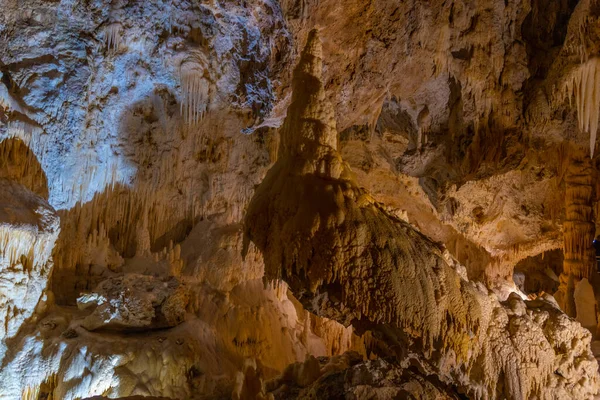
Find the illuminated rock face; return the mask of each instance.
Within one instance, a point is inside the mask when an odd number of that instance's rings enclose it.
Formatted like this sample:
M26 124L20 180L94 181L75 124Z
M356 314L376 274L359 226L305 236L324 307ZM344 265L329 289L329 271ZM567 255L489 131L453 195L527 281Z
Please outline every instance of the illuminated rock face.
M78 309L83 310L93 309L92 313L85 318L82 324L84 328L91 331L99 329L134 330L144 330L157 329L177 326L184 321L186 310L189 300L188 289L175 278L158 279L143 275L130 274L123 276L106 279L92 293L84 295L78 299Z
M41 297L48 285L48 281L52 268L51 253L59 232L59 220L53 208L43 199L20 184L0 178L0 322L0 359L4 359L6 341L15 336L25 321L32 316Z
M598 283L589 246L595 226L597 153L594 139L598 123L599 9L594 1L301 0L143 1L107 0L3 0L0 15L0 201L0 274L0 398L17 399L147 396L175 398L264 398L326 393L330 367L347 396L453 396L458 392L477 398L590 397L597 389L596 365L589 353L589 332L557 309L551 295L560 278L574 298L562 307L593 330L595 306L589 289ZM571 149L580 149L586 171L584 191L577 190L578 171L571 171ZM524 301L512 279L514 265L524 260L517 280L533 301ZM342 353L355 350L363 359L352 365ZM551 251L560 253L566 268L555 268ZM269 385L291 377L294 384L285 388ZM322 42L306 40L316 27ZM389 361L365 359L390 354Z

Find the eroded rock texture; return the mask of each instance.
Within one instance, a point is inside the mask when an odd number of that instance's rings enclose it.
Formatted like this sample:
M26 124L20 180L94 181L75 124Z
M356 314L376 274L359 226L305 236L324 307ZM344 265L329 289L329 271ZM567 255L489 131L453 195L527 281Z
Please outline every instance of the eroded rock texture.
M275 399L305 399L328 398L363 399L391 399L400 398L433 399L440 400L461 398L459 396L443 388L438 381L431 382L414 370L401 368L382 359L363 362L358 354L352 352L331 358L309 359L303 363L294 364L287 368L280 378L267 383L266 388Z
M56 0L1 0L0 11L0 399L58 399L150 397L186 399L338 395L359 398L378 396L505 398L592 398L599 380L588 342L596 332L600 280L592 260L598 202L596 133L600 106L600 9L594 0L419 1L367 0ZM300 382L288 374L305 364L310 379Z
M589 347L590 333L568 318L556 306L543 302L524 302L514 293L503 305L482 287L469 282L447 251L386 210L354 182L350 169L337 152L337 134L332 107L326 98L321 76L323 51L315 29L310 35L293 80L294 95L283 126L278 160L257 189L246 216L246 233L264 254L267 278L287 280L302 303L312 312L380 333L400 360L414 358L425 371L436 374L441 380L459 387L474 398L512 398L551 397L558 393L563 397L590 397L598 393L599 387L597 366ZM565 345L574 358L566 362L562 355ZM556 370L575 372L557 375ZM560 332L547 326L561 326Z
M99 329L149 330L176 326L184 321L189 298L188 289L176 279L158 279L143 275L129 274L122 277L110 278L100 284L92 293L84 295L78 299L78 308L82 310L93 309L93 312L84 319L82 326L91 331Z

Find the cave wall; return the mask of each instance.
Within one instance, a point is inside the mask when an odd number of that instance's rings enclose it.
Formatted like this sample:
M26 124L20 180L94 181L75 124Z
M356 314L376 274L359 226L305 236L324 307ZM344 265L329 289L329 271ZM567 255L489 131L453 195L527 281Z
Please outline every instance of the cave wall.
M489 289L502 302L518 291L512 277L514 268L533 280L540 263L527 267L527 258L563 248L570 151L578 148L584 158L591 156L590 168L597 169L595 133L600 98L583 90L599 83L596 81L600 8L591 0L536 1L126 0L4 1L0 17L0 178L9 181L0 189L9 205L15 196L35 198L35 208L47 212L28 245L2 266L8 272L3 291L17 297L1 301L0 316L13 323L1 339L4 347L0 378L7 383L0 393L8 398L37 398L53 392L56 399L102 396L156 395L176 398L195 395L229 395L235 386L240 394L252 358L263 380L279 375L290 364L310 356L336 356L352 348L364 356L371 353L370 328L359 329L332 307L307 314L305 294L292 274L286 277L294 292L288 292L286 283L261 280L265 274L265 251L249 241L242 256L247 209L267 173L289 148L283 125L297 91L291 78L311 31L317 29L322 44L321 104L330 103L328 137L352 172L354 183L385 211L436 243L436 247L460 266L465 278ZM105 329L87 330L83 322L93 308L111 302L136 305L131 316L118 304L114 320ZM21 256L44 243L42 253L27 274L12 271ZM518 310L543 313L546 305L506 307L511 321L523 317ZM155 331L159 317L179 316L165 334ZM122 278L133 295L125 297L108 284ZM11 304L20 294L12 286L27 288L27 304ZM0 221L14 239L16 220ZM586 355L588 338L573 327L584 343L577 351ZM501 385L485 391L491 397L508 389ZM386 297L373 297L368 302L388 302ZM175 285L173 291L162 291L162 284ZM597 206L597 198L588 199L592 208ZM12 240L2 242L4 253ZM145 375L141 366L153 366Z

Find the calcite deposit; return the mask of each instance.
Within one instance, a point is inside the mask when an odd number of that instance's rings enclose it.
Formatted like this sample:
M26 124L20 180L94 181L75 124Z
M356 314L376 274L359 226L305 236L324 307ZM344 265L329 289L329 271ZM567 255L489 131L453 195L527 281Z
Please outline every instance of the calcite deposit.
M541 300L526 303L514 292L503 305L485 289L468 281L461 266L444 249L380 206L367 191L358 187L348 166L337 151L337 133L332 106L326 98L322 82L322 50L317 31L313 29L294 75L292 101L282 128L279 158L257 190L248 210L246 221L247 235L264 254L266 279L282 279L289 282L293 291L310 311L381 334L400 360L413 359L424 370L435 374L444 382L459 387L473 398L489 398L505 396L512 398L550 397L558 393L566 397L591 397L598 391L598 368L589 348L590 334L575 322L565 325L566 316L553 305ZM567 361L560 353L565 350L574 357ZM577 373L556 374L558 369Z
M0 400L109 398L234 399L591 399L600 398L600 282L596 257L599 195L597 133L600 117L600 8L596 0L407 0L55 0L0 0Z
M59 220L54 209L45 200L18 183L10 180L0 179L0 247L0 358L4 358L8 341L16 336L23 323L34 314L39 302L42 308L46 297L45 292L52 267L51 253L59 233Z

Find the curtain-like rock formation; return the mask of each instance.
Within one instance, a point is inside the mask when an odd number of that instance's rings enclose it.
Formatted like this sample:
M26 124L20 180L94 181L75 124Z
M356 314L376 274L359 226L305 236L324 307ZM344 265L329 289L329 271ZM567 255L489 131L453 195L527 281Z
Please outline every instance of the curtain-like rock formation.
M582 279L586 279L590 282L595 282L597 271L595 250L593 246L593 241L595 237L595 220L593 203L594 199L594 176L591 158L583 151L574 149L570 151L565 176L566 193L565 198L565 220L563 224L564 246L564 255L563 272L560 276L560 285L557 300L565 312L572 317L577 317L577 311L574 297L575 287Z
M263 253L267 279L284 279L302 303L312 312L381 334L400 360L412 359L418 362L423 370L463 390L472 398L530 398L534 397L589 398L599 392L599 375L589 347L590 334L552 305L544 301L524 302L519 296L511 295L503 305L484 288L467 281L459 266L442 247L418 232L407 223L388 212L355 183L351 170L342 160L337 150L337 134L333 109L326 96L322 81L322 50L317 31L312 30L294 75L292 101L282 129L278 159L256 191L248 210L245 226L247 236Z
M51 253L59 232L59 221L55 211L45 200L18 183L0 178L0 363L5 359L6 341L16 335L24 322L32 316L48 284L48 280L53 267Z

